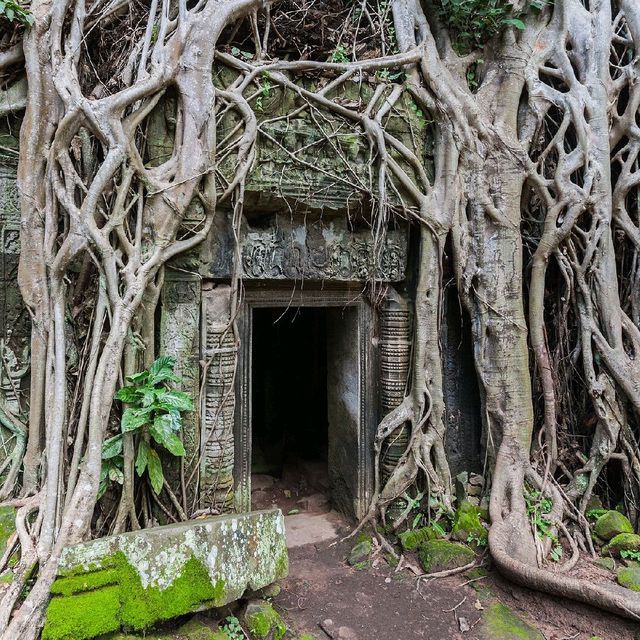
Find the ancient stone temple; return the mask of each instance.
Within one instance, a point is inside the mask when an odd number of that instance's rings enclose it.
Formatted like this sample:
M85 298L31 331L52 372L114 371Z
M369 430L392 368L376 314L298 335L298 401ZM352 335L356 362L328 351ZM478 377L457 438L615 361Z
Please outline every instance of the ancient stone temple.
M320 470L322 488L334 507L356 519L364 514L373 491L374 437L380 418L401 402L407 385L411 353L413 268L417 249L414 226L392 210L383 233L372 224L372 203L361 194L376 191L370 174L369 149L363 136L335 126L330 136L318 124L302 118L265 118L256 160L246 185L242 221L234 225L234 209L220 209L210 236L198 249L176 259L167 270L159 308L156 353L175 355L183 389L197 400L198 411L184 417L186 475L196 479L200 508L242 512L252 509L252 472L278 477L290 468ZM0 387L8 402L23 416L28 402L28 317L20 302L16 281L19 217L15 184L17 132L4 126L0 159L1 304ZM471 360L468 327L452 288L443 324L450 449L455 467L470 469L479 466L478 391L469 387ZM425 122L406 103L393 111L386 128L415 149L428 144ZM161 108L151 126L149 162L167 153L167 123ZM383 454L381 474L388 475L404 450L408 433L401 427ZM199 214L194 206L193 219L184 223L198 225Z

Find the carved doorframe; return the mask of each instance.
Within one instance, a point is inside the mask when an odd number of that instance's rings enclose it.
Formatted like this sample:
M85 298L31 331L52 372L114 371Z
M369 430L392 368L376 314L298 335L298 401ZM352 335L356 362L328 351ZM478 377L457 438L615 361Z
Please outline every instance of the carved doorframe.
M374 475L374 451L373 446L378 415L378 379L377 352L375 348L376 324L376 314L363 293L362 288L355 288L295 290L276 285L270 286L262 284L245 290L238 317L238 328L240 340L235 392L236 396L234 484L235 507L238 512L250 511L251 507L251 464L252 454L251 431L251 371L253 328L253 310L257 308L280 307L314 307L329 308L352 307L357 308L359 341L358 358L360 395L360 409L358 431L358 484L355 511L358 519L364 517L372 496Z

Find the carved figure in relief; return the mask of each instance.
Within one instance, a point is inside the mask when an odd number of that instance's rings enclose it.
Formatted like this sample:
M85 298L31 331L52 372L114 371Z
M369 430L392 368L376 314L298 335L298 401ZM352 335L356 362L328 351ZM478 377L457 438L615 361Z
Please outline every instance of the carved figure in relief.
M29 369L29 346L25 344L20 359L16 356L15 352L10 345L12 335L12 331L8 329L6 338L0 338L0 392L5 403L6 409L18 417L22 412L20 394L21 381L27 373Z

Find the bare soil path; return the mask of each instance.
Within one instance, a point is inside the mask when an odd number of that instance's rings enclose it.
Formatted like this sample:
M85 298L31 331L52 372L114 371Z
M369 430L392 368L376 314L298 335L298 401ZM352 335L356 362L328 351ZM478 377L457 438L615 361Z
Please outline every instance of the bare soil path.
M355 542L338 540L350 530L348 524L335 512L320 514L303 512L286 517L290 548L290 573L274 603L285 619L293 637L309 633L319 640L406 640L423 638L431 640L506 640L512 639L559 640L589 640L594 637L604 640L640 640L640 625L573 602L556 599L509 584L493 572L479 579L477 574L464 574L421 583L407 570L396 572L382 559L368 568L356 570L345 562ZM493 612L506 613L511 625L487 626L487 620Z

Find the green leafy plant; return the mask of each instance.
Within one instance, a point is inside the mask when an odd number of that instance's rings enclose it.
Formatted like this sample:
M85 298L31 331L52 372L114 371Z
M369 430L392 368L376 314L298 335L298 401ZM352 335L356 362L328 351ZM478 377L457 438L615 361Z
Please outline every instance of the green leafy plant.
M512 3L508 0L440 0L440 16L452 32L454 45L459 54L463 54L481 47L488 41L509 27L521 30L525 30L524 12L514 13ZM529 4L530 8L539 12L550 2L546 0L531 0Z
M256 99L255 103L255 107L256 111L260 112L264 112L264 100L269 98L273 87L270 80L267 72L264 72L262 75L259 86L260 88L260 92Z
M229 640L244 640L246 636L243 630L237 617L233 616L228 616L226 619L226 623L221 627L222 631L226 634Z
M596 520L600 517L608 512L608 510L603 508L595 508L586 512L586 516L587 518L592 520Z
M640 562L640 551L636 550L626 550L624 549L620 551L620 556L625 559L628 559Z
M351 60L348 54L348 50L343 45L338 45L334 51L331 58L331 62L336 63L347 63Z
M488 541L486 537L480 537L476 535L472 534L470 534L465 542L474 544L479 547L486 547L488 543Z
M169 383L175 383L180 381L173 373L175 358L168 356L160 356L148 370L126 377L129 385L120 389L114 397L126 404L121 421L121 433L108 439L103 443L102 452L103 463L101 472L99 498L103 495L110 481L114 481L122 484L124 480L123 465L123 435L129 433L136 437L135 471L138 476L146 475L154 492L158 494L163 489L164 477L161 460L157 447L160 446L175 456L185 456L185 450L179 435L182 424L182 413L194 410L193 402L187 394L171 387Z
M535 527L537 533L540 538L548 538L553 544L550 555L551 559L557 562L562 558L563 550L556 535L553 532L552 522L545 516L549 514L553 507L553 503L550 498L543 496L541 492L530 487L526 487L524 496L528 514L532 523Z
M237 57L241 57L247 60L253 59L254 55L255 54L242 50L237 47L232 47L231 52L233 56Z
M26 26L31 26L34 22L34 18L31 12L14 0L0 0L0 16L5 18L10 22L15 22L20 23Z

